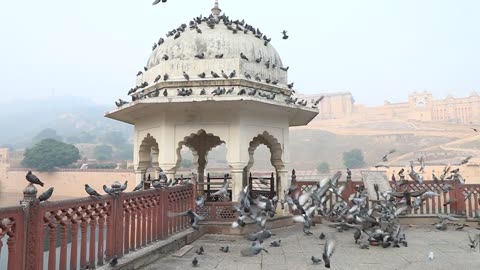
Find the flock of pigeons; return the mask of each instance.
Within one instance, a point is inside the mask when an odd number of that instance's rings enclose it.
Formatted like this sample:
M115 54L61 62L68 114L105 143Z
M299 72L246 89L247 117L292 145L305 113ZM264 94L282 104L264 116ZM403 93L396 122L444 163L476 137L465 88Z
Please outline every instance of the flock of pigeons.
M234 34L241 32L245 34L252 33L257 39L263 39L265 47L272 40L262 33L260 29L248 24L243 20L230 20L228 16L222 15L217 19L212 15L205 17L201 16L193 18L190 22L188 27L185 23L167 33L166 37L173 37L175 39L179 38L189 27L192 32L194 30L201 35L202 31L198 26L203 23L212 29L221 22ZM149 86L148 82L145 82L130 89L127 94L131 95L132 101L148 98L159 97L161 89L158 89L146 94L143 91L136 95L132 95L136 92ZM277 96L273 93L263 93L255 89L247 89L243 88L238 90L237 95L246 95L255 96L258 91L258 96L273 100ZM269 60L264 61L262 57L250 60L242 51L240 58L245 61L253 61L258 64L263 64L267 68L277 69L277 64L273 63ZM225 73L222 69L220 75L216 72L210 71L211 78L219 78L232 79L238 75L234 69L231 73ZM217 88L210 93L215 96L227 94L234 94L234 88L226 90L225 88ZM302 106L307 106L308 100L299 100L290 96L284 101L288 104L296 104ZM244 72L243 77L250 80L253 79L258 82L262 82L262 77L258 73L254 75ZM193 94L193 89L177 89L177 96L189 96ZM152 50L155 50L165 42L165 38L160 38L158 42L154 43ZM279 81L264 77L263 81L268 84L277 85ZM129 103L119 98L115 103L118 108ZM205 52L195 54L195 58L201 59L205 59ZM287 30L282 30L282 39L288 39ZM196 76L202 79L206 78L207 74L204 71ZM188 82L191 75L184 71L183 76ZM161 80L163 75L158 75L153 82L156 83ZM167 61L171 58L166 54L160 59ZM165 73L163 76L164 81L169 80L169 74ZM202 95L207 95L207 90L202 89L199 94ZM215 54L215 58L219 59L223 58L223 54ZM312 101L312 108L317 108L318 102ZM290 83L286 86L292 90L295 83ZM165 89L163 92L163 96L167 97L169 92ZM288 71L289 67L278 67L281 70ZM143 75L143 71L138 71L137 76ZM161 2L157 0L153 4L155 5ZM144 71L149 70L145 66Z
M379 191L379 185L373 185L377 200L369 200L367 190L362 186L357 185L354 193L343 195L347 183L339 181L342 175L341 171L336 173L332 177L323 179L314 185L311 189L304 191L297 184L294 170L291 185L284 193L284 199L280 201L277 196L270 199L261 195L253 194L248 185L239 193L238 202L234 207L239 217L232 223L232 228L244 227L248 223L258 224L259 230L245 237L253 243L240 251L242 256L252 256L268 251L263 245L264 241L274 235L271 231L266 228L267 220L276 214L277 204L281 203L281 209L285 209L285 203L294 212L293 221L304 224L302 230L305 235L313 235L310 229L314 224L313 219L316 214L332 221L327 225L334 228L339 232L354 230L353 237L356 244L362 249L368 249L372 245L380 245L384 248L392 247L397 248L408 246L406 234L399 222L399 216L411 210L420 208L427 198L441 195L428 189L412 191L408 189L409 180L407 180L403 169L398 173L399 181L394 174L391 180L395 183L390 190ZM319 237L325 244L321 258L314 255L310 258L313 264L320 264L323 260L325 267L330 268L332 257L335 251L336 243L335 235L326 236L322 232ZM166 173L160 172L159 178L152 181L150 175L134 188L134 191L142 190L146 179L157 189L183 184L187 184L191 180L176 179L167 181ZM446 181L457 181L460 185L465 183L457 168L453 170L448 165L438 178L433 174L434 181L444 184L444 192L448 192L452 189ZM198 230L204 217L191 209L181 213L169 213L169 217L182 216L189 217L192 228ZM105 193L114 196L126 190L128 182L122 184L115 182L111 188L103 186ZM459 221L451 215L438 214L439 222L433 226L439 230L447 230L447 221ZM229 182L225 176L223 187L210 195L229 199ZM419 184L423 183L423 179L419 173L414 170L413 162L411 162L409 175L412 180ZM472 236L468 233L469 245L473 250L480 245L480 233ZM30 183L44 186L43 182L29 171L25 177ZM53 187L38 196L40 201L46 201L52 196ZM86 184L85 189L88 195L97 198L102 195ZM197 209L202 208L206 200L206 196L199 196L196 200ZM330 208L326 206L332 196L336 196L337 200ZM277 247L281 245L281 240L270 242L270 247ZM420 173L425 169L424 159L420 159ZM381 159L388 162L388 156L396 151L391 150ZM227 253L231 250L229 246L223 246L220 250ZM199 265L198 256L192 262L193 267ZM201 247L196 252L199 256L206 251ZM460 224L455 230L461 230L468 225ZM462 160L461 165L466 164L471 157ZM347 168L348 180L351 176L351 171ZM467 199L472 194L464 194ZM445 205L451 203L447 201Z

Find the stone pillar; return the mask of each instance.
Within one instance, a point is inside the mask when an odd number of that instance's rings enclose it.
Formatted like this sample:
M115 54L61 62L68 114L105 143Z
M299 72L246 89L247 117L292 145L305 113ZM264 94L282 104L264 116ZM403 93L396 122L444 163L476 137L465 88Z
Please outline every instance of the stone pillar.
M236 164L230 164L231 170L231 174L232 178L230 186L231 186L232 192L232 199L233 203L238 201L238 196L240 192L244 187L244 168L245 168L247 164L238 163Z
M285 201L285 196L284 190L287 190L289 186L288 175L288 170L284 169L279 169L281 170L276 170L277 177L276 186L277 184L276 190L279 201ZM285 215L289 213L288 206L285 202L284 207L285 207L283 211L280 209L281 205L280 202L277 206L277 213Z
M136 185L139 185L144 178L144 173L145 175L146 170L140 169L136 169L135 172L135 179Z

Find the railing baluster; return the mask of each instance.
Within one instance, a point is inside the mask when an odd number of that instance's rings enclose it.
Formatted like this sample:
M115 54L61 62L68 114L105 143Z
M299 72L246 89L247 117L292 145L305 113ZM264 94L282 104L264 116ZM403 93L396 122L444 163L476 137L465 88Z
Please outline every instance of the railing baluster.
M131 211L129 211L130 215L130 227L131 225L130 233L130 237L129 250L131 251L135 250L135 244L136 226L135 220L136 212L134 207L132 203L130 210L131 208Z
M80 249L81 247L80 254L80 267L81 269L85 269L87 266L87 255L86 251L87 245L87 220L86 218L82 218L82 221L80 225L81 231L81 242Z
M125 221L124 240L124 254L126 254L130 252L130 229L131 231L130 224L130 209L126 209L125 212Z
M49 233L49 246L48 265L48 269L51 270L55 270L56 268L56 254L57 228L56 224L52 223L48 223Z
M88 260L90 269L94 269L95 267L95 253L96 233L96 228L97 226L96 217L92 215L90 218L89 226L90 230L89 255Z
M67 266L67 234L68 226L65 222L61 222L60 225L60 237L61 241L60 252L60 270L66 270Z
M98 229L99 227L97 250L98 250L97 257L97 265L101 266L102 265L104 264L104 232L105 220L103 215L102 213L99 217L98 222Z
M10 236L9 234L9 239L7 240L8 256L8 266L7 264L8 269L14 270L16 269L20 269L20 265L16 261L17 256L16 243L16 238L12 233ZM2 241L2 237L0 237L0 242L3 242ZM1 243L0 244L0 253L1 251Z
M141 246L141 220L142 214L141 212L142 210L139 204L139 200L137 198L136 203L137 204L136 211L136 249L139 249Z
M141 210L142 218L142 238L141 245L144 246L146 245L147 237L147 214L148 208L145 198L143 198L141 208L142 206L142 212Z
M71 226L72 237L70 261L70 270L76 270L77 268L77 256L78 248L77 250L78 242L78 225L79 225L76 221L72 221Z

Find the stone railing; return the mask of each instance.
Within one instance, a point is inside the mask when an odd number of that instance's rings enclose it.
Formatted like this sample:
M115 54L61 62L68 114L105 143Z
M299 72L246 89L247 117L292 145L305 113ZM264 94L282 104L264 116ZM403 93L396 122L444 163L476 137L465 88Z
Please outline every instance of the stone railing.
M0 269L16 270L59 269L91 269L109 262L115 256L119 258L128 253L146 246L151 243L168 237L189 227L189 220L185 217L170 217L169 212L183 212L195 208L194 197L194 186L190 184L158 190L150 190L126 193L120 193L115 196L106 195L99 198L89 198L39 203L32 194L23 201L23 206L13 207L0 209L0 262L8 261L8 265L4 266L0 263ZM3 238L7 238L7 252L2 251L2 244Z
M434 216L438 214L451 214L463 217L467 219L479 219L477 212L480 208L480 184L469 184L461 185L455 182L451 184L452 189L447 192L443 192L444 184L439 184L432 181L424 181L424 184L418 184L411 182L406 186L399 189L401 191L407 188L412 191L426 189L440 194L431 198L427 198L419 209L411 209L405 214L408 216ZM348 181L342 196L348 202L348 196L354 192L355 192L355 186L363 182L356 182ZM297 185L301 188L302 192L309 190L318 182L316 181L297 181ZM326 210L330 209L331 205L340 199L333 193L326 204ZM392 188L396 183L390 182ZM471 195L466 198L467 193L471 193Z

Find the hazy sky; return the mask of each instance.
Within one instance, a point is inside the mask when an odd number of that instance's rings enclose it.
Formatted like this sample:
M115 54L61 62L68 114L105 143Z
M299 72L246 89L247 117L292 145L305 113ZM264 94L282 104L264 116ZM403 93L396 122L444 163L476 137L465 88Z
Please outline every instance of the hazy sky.
M220 7L232 18L244 19L273 38L272 44L280 54L285 65L290 66L289 78L300 92L309 93L351 91L358 103L382 104L384 100L405 101L409 92L427 90L433 92L436 98L442 98L449 94L466 97L472 90L480 91L480 0L344 0L220 0ZM154 42L168 31L200 14L209 15L214 0L170 0L165 4L151 5L152 0L25 0L21 1L1 1L0 6L0 91L4 103L21 96L44 97L52 96L90 96L94 102L112 104L114 99L126 97L126 92L134 85L135 73L145 65ZM282 41L280 32L284 29L289 31L290 39Z

